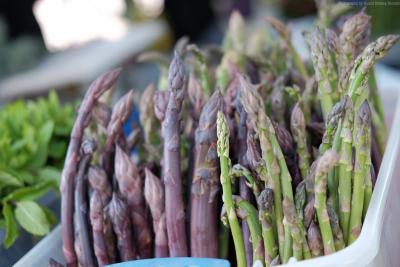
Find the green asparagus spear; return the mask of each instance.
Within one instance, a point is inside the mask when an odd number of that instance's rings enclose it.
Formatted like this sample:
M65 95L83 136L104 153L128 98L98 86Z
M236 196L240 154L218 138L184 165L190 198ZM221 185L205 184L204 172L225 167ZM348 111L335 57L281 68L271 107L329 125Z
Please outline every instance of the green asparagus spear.
M302 232L299 226L298 225L296 212L295 207L293 201L292 201L285 197L283 201L283 207L285 216L284 220L284 224L287 224L289 229L290 229L292 238L293 238L293 253L294 257L298 260L302 260L303 258L303 243Z
M340 149L339 156L340 154L339 164L335 171L338 170L339 184L338 192L339 194L339 211L340 225L342 229L345 242L347 242L349 231L350 210L353 167L352 147L353 143L352 133L353 129L353 118L354 114L352 101L350 99L347 102L345 109L345 114L343 120L340 136L341 142Z
M317 29L312 32L306 32L305 35L306 40L310 48L311 58L314 67L316 80L318 83L318 93L320 98L321 106L324 118L326 120L328 115L334 104L338 100L337 81L337 74L328 50L328 45L320 30Z
M300 228L302 240L303 258L307 259L311 258L311 255L309 247L307 243L306 236L307 234L305 229L304 220L304 215L303 210L305 205L306 199L306 181L303 181L297 186L296 190L295 199L295 206L296 210L297 218L300 223L298 223L298 227Z
M360 108L357 114L355 123L357 130L355 138L355 151L354 174L354 181L352 197L348 244L352 244L355 241L361 232L362 216L364 201L365 183L370 171L370 161L369 161L371 150L371 112L367 101L365 101Z
M335 147L334 140L334 135L336 130L338 136L341 131L341 126L342 122L341 121L345 113L345 107L349 104L346 102L350 101L348 97L344 97L340 102L336 103L331 111L328 116L326 123L326 128L325 132L323 136L322 143L320 146L320 153L322 154L331 147L337 151L338 151L337 144ZM332 205L335 211L338 212L339 210L338 182L335 175L335 170L331 170L328 175L328 186L329 198L331 199ZM336 144L341 139L337 138Z
M261 226L258 217L256 208L252 204L238 196L234 196L234 201L236 208L237 206L236 212L239 218L246 221L249 227L250 233L250 237L253 249L253 264L258 261L264 264L264 250L262 234Z
M248 115L248 123L251 128L255 129L259 136L263 160L265 161L267 173L267 179L266 183L268 187L272 189L274 193L275 213L275 221L277 229L277 233L279 246L279 253L281 256L284 254L285 232L283 225L282 193L281 189L280 170L277 160L273 152L272 146L268 136L269 136L267 125L262 122L260 118L266 117L263 107L263 102L261 98L248 81L243 77L240 78L241 86L241 90L240 92L242 104Z
M273 215L274 201L273 190L269 188L265 188L260 194L257 198L257 202L259 210L259 219L261 223L262 227L262 235L264 243L265 255L265 262L266 266L270 266L272 262L278 255L278 249L275 236L273 229L273 221L272 223Z
M304 178L305 180L309 172L310 162L310 156L308 148L307 140L306 135L306 128L304 115L300 107L299 102L294 107L292 111L291 120L291 131L296 144L297 153L299 157L299 166L303 180Z
M226 119L223 113L219 111L217 115L217 133L218 139L217 146L217 150L220 161L221 177L220 177L222 186L223 196L223 200L226 210L228 218L229 225L233 237L235 248L237 263L237 267L246 267L246 259L243 239L240 227L236 213L233 201L232 190L231 186L230 173L231 165L229 157L229 130Z
M356 59L355 61L349 78L348 95L352 98L353 102L356 102L357 95L360 93L358 90L366 78L377 60L382 58L388 53L391 48L399 39L400 35L387 35L379 38L374 42L370 43Z
M318 220L323 242L325 255L330 254L335 252L334 240L329 218L326 203L327 197L326 193L327 177L329 170L333 168L338 160L338 154L332 150L328 150L319 158L315 178L315 205Z
M331 226L334 238L335 248L337 252L345 247L345 244L341 228L340 229L339 219L337 214L331 205L328 202L327 208Z

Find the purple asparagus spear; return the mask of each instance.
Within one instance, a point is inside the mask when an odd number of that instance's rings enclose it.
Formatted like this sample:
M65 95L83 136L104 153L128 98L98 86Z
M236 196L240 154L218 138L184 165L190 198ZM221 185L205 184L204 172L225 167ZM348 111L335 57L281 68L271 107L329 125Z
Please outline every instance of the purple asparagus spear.
M72 267L77 265L77 258L74 249L73 208L74 204L74 182L79 160L79 151L82 140L83 132L87 126L93 106L94 106L102 94L113 86L119 76L121 69L116 69L100 76L90 86L80 106L76 120L71 133L70 141L64 167L62 174L60 187L61 195L61 218L62 228L63 250L67 265Z

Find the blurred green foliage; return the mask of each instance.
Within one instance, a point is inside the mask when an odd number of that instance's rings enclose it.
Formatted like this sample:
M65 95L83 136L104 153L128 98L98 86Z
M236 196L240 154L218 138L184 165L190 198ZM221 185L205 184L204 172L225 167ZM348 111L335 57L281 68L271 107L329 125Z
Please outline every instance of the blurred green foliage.
M70 133L74 119L74 104L60 105L56 92L51 92L47 98L40 98L34 101L30 100L18 100L4 106L0 111L0 203L2 211L0 218L0 228L5 228L6 236L3 243L6 248L11 246L19 235L19 225L27 231L35 235L46 235L54 221L54 215L35 201L53 188L58 191L61 170L66 152Z

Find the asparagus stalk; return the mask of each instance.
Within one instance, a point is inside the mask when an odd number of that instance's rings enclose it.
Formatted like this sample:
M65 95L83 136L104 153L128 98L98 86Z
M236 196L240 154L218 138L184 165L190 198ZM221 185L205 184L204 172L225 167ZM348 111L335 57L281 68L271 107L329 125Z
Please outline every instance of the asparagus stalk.
M103 208L106 204L108 204L111 199L112 195L112 188L110 183L104 170L99 166L90 166L88 170L88 178L91 188L100 193L101 200L103 204Z
M290 229L292 238L293 238L293 256L298 260L302 260L303 258L303 241L301 229L298 225L296 212L295 207L293 201L292 201L285 197L283 201L283 207L285 216L284 219L284 224L287 224L289 229Z
M345 112L345 108L348 104L346 103L350 100L346 97L344 97L341 101L337 102L329 113L326 121L326 125L325 130L319 150L320 153L322 154L326 151L332 147L334 134L338 126L339 121L344 117Z
M94 194L98 194L100 198L100 201L91 202L91 205L96 205L97 208L98 203L102 203L101 220L102 232L109 262L112 263L117 260L116 241L108 211L107 206L110 201L112 197L112 188L110 183L104 170L99 166L90 166L88 170L88 179L92 189L94 189ZM101 233L96 233L101 239ZM93 238L95 239L95 234L93 234ZM96 216L96 223L98 219ZM93 230L94 232L94 226L92 226ZM96 212L101 212L97 210ZM97 199L97 195L95 198ZM92 209L90 212L92 213ZM100 221L98 224L100 225ZM101 243L101 241L98 242Z
M106 133L107 126L111 118L111 108L106 104L101 102L97 102L94 107L92 114L94 120L100 127L103 132Z
M315 178L315 204L314 204L316 211L318 220L323 242L324 250L325 255L331 254L335 252L334 240L331 227L326 204L327 197L326 195L327 175L329 170L333 168L338 160L338 154L332 150L329 150L323 154L318 161Z
M168 257L169 254L167 232L165 218L164 195L164 189L161 180L157 177L147 168L145 170L145 180L144 195L150 209L153 221L153 228L155 235L155 239L154 243L155 247L155 257L158 258Z
M282 125L285 125L285 120L286 104L284 92L284 87L285 77L283 76L279 76L275 81L273 85L273 88L270 97L270 102L271 108L273 111L272 115L274 119Z
M332 231L334 238L335 247L336 251L338 251L344 248L346 244L345 244L342 231L340 227L338 215L337 216L336 212L332 206L328 204L327 206L328 214L329 217L332 230Z
M260 194L257 198L259 220L260 220L262 228L262 235L264 243L265 255L265 265L270 266L275 258L278 257L278 249L274 232L273 227L273 215L274 201L273 190L269 188L265 188Z
M260 186L257 180L255 179L250 171L241 165L240 164L236 164L232 167L231 172L231 177L233 178L237 178L241 177L245 178L245 185L253 190L253 193L255 197L258 197L260 193Z
M352 195L351 212L350 219L348 244L350 244L354 242L360 234L361 230L365 188L366 180L370 171L371 164L370 166L371 140L371 111L366 100L361 106L357 114L355 124L357 128L357 132L355 138L355 151L354 174L353 182L354 180Z
M281 149L279 145L277 137L275 133L275 130L270 120L267 116L263 116L260 112L261 116L259 119L259 123L265 126L268 130L269 137L271 144L273 153L277 159L279 165L280 171L280 179L282 187L282 193L283 199L288 199L286 200L293 203L294 199L293 194L291 182L292 180ZM288 225L284 225L285 231L285 246L284 253L282 257L282 262L285 263L289 260L291 247L291 234ZM291 214L285 214L285 210L283 209L286 218ZM296 214L293 215L296 216Z
M122 127L131 114L132 109L133 105L133 91L131 90L120 99L115 105L113 109L110 121L107 128L107 136L104 149L102 165L108 176L111 176L113 172L113 154L115 153L114 148L115 150L114 144L119 143L120 145L125 147L124 141L125 139L123 136Z
M278 242L279 246L279 254L284 256L284 249L285 241L289 241L285 237L285 232L283 224L282 196L280 174L281 171L276 157L273 150L271 142L269 138L269 129L265 122L268 119L263 109L263 102L261 98L251 85L245 78L241 77L240 79L241 85L241 101L248 115L248 121L249 127L255 129L260 139L260 144L262 152L262 158L266 165L265 181L268 187L272 189L274 193L275 213L275 221L277 229Z
M216 258L218 255L217 224L217 194L219 190L218 166L216 146L217 140L217 131L216 126L217 112L222 109L222 97L218 89L203 108L200 118L195 138L196 146L195 167L194 176L191 188L191 213L190 217L191 243L191 256L200 257Z
M310 250L307 243L306 237L307 233L304 224L304 215L303 211L306 201L306 186L305 181L303 181L297 186L296 190L295 199L295 206L297 217L298 222L299 220L298 226L300 230L301 234L302 245L303 257L304 259L308 259L312 257L311 256Z
M340 225L342 229L345 242L348 240L350 215L351 197L353 166L352 146L353 142L352 132L353 130L353 115L354 117L353 106L350 98L345 108L345 115L344 115L342 127L340 135L341 142L340 149L340 154L339 165L337 169L339 177L339 186L338 190L339 196L339 211Z
M318 83L318 92L320 99L321 106L323 114L325 121L336 100L338 100L337 81L337 74L328 50L328 45L322 34L318 29L310 33L306 31L305 37L308 44L310 48L311 58L314 67L316 80Z
M235 247L237 264L238 267L242 267L246 266L246 258L242 234L235 210L233 201L231 184L230 175L230 171L231 165L229 157L229 130L225 116L220 112L218 112L217 119L217 133L218 139L217 146L217 150L220 161L221 177L220 177L222 186L223 196L223 201L225 206L228 219L229 226L233 237Z
M358 90L365 81L366 78L377 60L382 58L388 53L390 49L399 39L400 35L387 35L379 38L374 42L370 43L356 59L353 66L349 79L348 94L352 99L354 103L357 97L360 92Z
M365 181L365 191L364 196L363 213L363 219L365 218L369 205L372 195L372 189L371 174L372 176L371 172L366 172Z
M115 176L118 182L119 189L126 202L134 232L135 241L138 245L138 253L141 258L150 258L152 254L151 241L151 231L148 223L144 198L143 193L143 181L139 174L136 166L126 153L116 144L115 163Z
M304 115L298 102L292 110L291 121L291 130L294 140L296 144L297 153L299 157L299 163L298 163L301 173L303 179L305 179L309 173L310 163L310 155L308 149L307 139L306 134L306 128Z
M341 76L345 76L345 73L348 69L352 65L355 58L360 54L367 44L370 36L371 22L370 16L368 16L363 10L347 19L343 25L342 30L339 36L339 48L340 46L338 62ZM342 92L342 96L345 91L347 87L348 79L344 79L340 81L339 88Z
M110 214L109 209L110 211L110 204L107 204L103 209L103 231L105 243L107 248L108 256L110 260L110 262L116 262L118 258L118 254L117 241L116 233L114 233L113 225Z
M309 227L307 232L308 242L309 247L311 251L312 257L318 257L323 255L324 251L324 249L322 241L321 233L318 227L314 222L315 221L311 221L311 223Z
M247 114L244 109L241 103L240 98L240 91L236 93L236 112L239 117L239 121L237 127L237 145L238 163L243 165L247 165L248 161L246 156L247 152L247 129L246 125L247 119ZM246 253L247 266L251 266L253 261L252 256L252 250L250 242L248 241L250 237L250 231L246 221L242 221L242 233L244 238L244 242ZM247 201L251 201L251 191L247 184L246 180L246 176L243 175L239 181L239 188L240 196ZM253 192L258 189L253 188Z
M60 189L61 193L61 218L62 228L63 250L67 265L72 267L77 265L77 260L74 248L74 228L73 224L74 188L74 181L77 170L77 166L79 161L79 151L81 144L84 129L87 127L91 112L94 106L102 94L114 85L122 69L116 69L98 77L90 86L80 106L72 131L61 179Z
M253 249L253 265L257 262L264 263L264 249L262 233L261 226L257 215L258 213L256 209L252 204L238 196L234 196L234 200L236 208L236 212L239 218L246 221L249 227L251 239L250 237Z
M90 235L91 231L89 223L89 209L87 199L87 181L85 176L90 161L96 147L95 143L92 141L86 140L82 142L81 153L82 157L76 178L75 193L75 203L76 223L75 225L77 234L78 234L80 243L80 247L82 252L78 260L80 265L85 266L96 266L96 260L93 253L93 243Z
M336 103L331 111L328 116L326 124L326 130L323 137L322 142L319 148L321 155L331 147L337 151L339 150L338 144L335 145L334 138L335 130L338 136L341 131L342 120L344 116L346 109L348 105L348 101L350 101L348 97L344 97L340 102ZM335 175L335 170L331 170L328 175L328 186L329 198L335 211L338 212L339 210L338 182ZM339 137L337 142L335 143L339 143Z
M182 196L182 187L180 153L180 113L185 92L186 82L186 75L184 70L184 66L179 54L176 52L169 68L168 84L169 98L164 120L162 123L162 133L164 138L163 169L163 179L165 186L165 203L166 217L168 241L168 245L171 257L187 256L188 251L186 241L185 213Z
M167 91L156 91L154 97L153 96L154 107L154 111L157 118L161 123L165 118L165 115L168 103L169 96L169 92Z
M97 261L99 266L104 266L112 263L109 258L107 247L105 241L104 235L103 220L103 204L102 200L101 195L98 191L94 191L90 199L90 220L92 228L93 243L94 251Z
M314 220L315 214L315 196L313 195L309 200L304 209L304 226L308 228L313 220Z
M108 209L113 226L114 231L117 237L117 244L119 252L120 257L122 261L126 261L135 259L136 255L136 248L134 244L133 237L132 228L129 214L128 207L123 199L119 196L119 192L114 192Z

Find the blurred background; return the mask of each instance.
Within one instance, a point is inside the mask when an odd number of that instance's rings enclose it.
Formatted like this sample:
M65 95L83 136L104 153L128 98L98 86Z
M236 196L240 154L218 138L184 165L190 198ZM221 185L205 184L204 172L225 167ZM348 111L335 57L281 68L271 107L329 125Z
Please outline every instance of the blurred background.
M239 10L247 21L248 31L253 31L258 27L266 27L265 16L273 15L291 23L296 47L304 58L308 56L307 48L300 33L314 23L316 8L313 0L298 1L294 0L104 0L14 0L12 1L0 1L0 108L18 99L35 99L39 96L47 96L50 90L56 90L60 103L75 103L93 79L101 73L118 66L124 67L118 86L121 91L133 88L139 92L143 90L149 82L157 79L159 71L155 64L145 63L138 64L136 60L139 53L146 50L157 50L164 53L170 53L176 40L183 36L188 36L190 41L200 46L221 43L229 16L233 10ZM372 16L372 38L389 33L400 33L400 1L345 1L349 8L355 11L365 8L367 13ZM396 94L400 86L400 47L398 44L385 59L377 65L377 77L380 90L386 90L388 96ZM14 263L30 249L39 239L22 232L20 237L10 249L0 248L0 266L9 266ZM59 201L56 192L52 192L39 199L40 204L50 208L59 219ZM0 230L0 242L4 239L4 231ZM394 106L396 97L392 99L390 104Z
M126 67L123 83L125 87L143 88L147 81L139 82L135 77L143 77L143 71L150 74L152 70L144 66L132 67L136 53L149 48L169 52L176 39L187 35L191 42L199 44L220 44L229 14L234 10L239 10L250 23L265 27L264 16L273 14L287 20L293 20L294 36L296 36L296 25L312 24L316 8L313 0L298 1L294 0L208 0L202 1L188 0L31 0L0 1L0 101L26 96L32 96L45 93L49 89L64 90L87 84L100 73L121 64ZM366 8L367 13L373 16L372 37L388 33L400 32L400 21L396 19L400 11L400 2L392 1L345 1L354 9ZM400 68L400 54L398 46L384 61L393 68ZM305 51L306 46L298 46Z

